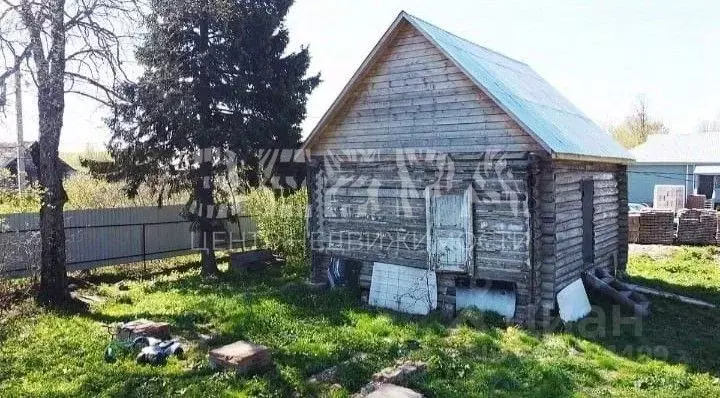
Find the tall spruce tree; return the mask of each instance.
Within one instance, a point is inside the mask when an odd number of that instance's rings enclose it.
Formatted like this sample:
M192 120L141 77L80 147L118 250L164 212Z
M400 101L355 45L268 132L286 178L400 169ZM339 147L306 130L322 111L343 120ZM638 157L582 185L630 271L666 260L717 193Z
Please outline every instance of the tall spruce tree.
M122 88L123 100L116 107L114 115L108 122L112 135L108 147L115 161L108 177L125 181L128 194L135 195L141 183L156 187L159 198L186 190L193 192L193 201L200 204L195 215L206 245L211 248L213 223L208 212L212 212L216 191L215 176L223 170L218 165L219 150L232 150L242 164L252 164L259 148L295 147L301 139L300 124L305 117L307 97L320 81L319 76L307 76L310 56L306 46L293 53L286 53L290 35L283 21L294 0L151 0L151 14L147 17L148 34L137 53L137 60L146 70L138 82L125 83ZM218 272L213 251L207 250L203 253L202 272L206 275ZM203 149L215 148L212 153Z

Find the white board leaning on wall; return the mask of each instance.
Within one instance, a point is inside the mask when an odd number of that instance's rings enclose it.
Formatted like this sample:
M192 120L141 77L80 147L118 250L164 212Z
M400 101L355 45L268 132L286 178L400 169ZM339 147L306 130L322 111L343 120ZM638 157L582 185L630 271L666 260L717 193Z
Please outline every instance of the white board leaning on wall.
M410 314L426 315L437 307L437 281L435 272L430 270L376 262L373 267L369 299L370 305Z

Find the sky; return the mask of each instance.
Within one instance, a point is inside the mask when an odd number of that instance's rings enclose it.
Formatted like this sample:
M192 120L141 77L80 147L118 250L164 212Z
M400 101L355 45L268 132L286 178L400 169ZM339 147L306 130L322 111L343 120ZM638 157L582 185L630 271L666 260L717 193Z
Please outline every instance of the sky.
M691 133L701 120L715 118L720 112L720 1L641 1L573 1L559 0L536 2L507 0L297 0L286 20L291 36L290 50L309 45L312 60L309 73L321 72L323 82L311 95L308 105L308 116L303 125L306 136L310 132L400 11L404 10L444 29L489 48L527 63L590 117L603 126L620 122L630 112L638 95L645 95L652 116L664 122L673 133ZM107 111L93 103L77 98L68 98L64 129L61 139L61 151L80 151L89 146L101 147L109 135L102 121ZM28 93L25 103L26 138L36 138L37 122L34 99ZM15 134L12 109L6 109L6 116L0 115L0 141L12 140Z

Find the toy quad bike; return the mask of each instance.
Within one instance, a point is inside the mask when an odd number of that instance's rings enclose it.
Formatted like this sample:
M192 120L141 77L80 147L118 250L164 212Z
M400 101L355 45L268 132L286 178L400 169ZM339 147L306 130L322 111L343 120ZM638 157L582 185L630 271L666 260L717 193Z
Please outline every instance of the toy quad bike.
M179 342L175 339L166 341L162 341L152 338L138 338L137 344L141 344L143 345L140 352L136 358L136 361L140 364L163 365L169 356L175 355L180 358L182 358L184 351ZM144 341L140 339L147 339Z
M177 340L163 341L159 339L151 337L137 337L131 340L118 339L111 325L107 325L108 331L111 336L111 341L105 350L104 357L106 362L111 363L115 363L119 355L125 355L140 350L135 360L140 364L145 364L160 365L164 364L169 356L174 355L182 357L185 352Z
M110 335L110 342L104 352L104 360L108 363L112 363L116 362L118 357L134 351L138 348L137 346L142 338L138 338L130 340L123 339L119 339L114 331L114 325L105 325Z

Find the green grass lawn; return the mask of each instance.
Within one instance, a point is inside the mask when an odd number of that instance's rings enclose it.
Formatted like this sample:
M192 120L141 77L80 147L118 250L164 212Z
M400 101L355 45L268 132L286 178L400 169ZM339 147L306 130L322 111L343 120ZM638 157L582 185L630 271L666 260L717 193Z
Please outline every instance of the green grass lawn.
M436 317L416 318L362 307L349 291L316 292L277 270L258 275L205 281L192 266L159 272L148 280L129 279L127 291L121 291L114 282L127 275L104 272L95 278L93 292L107 300L79 316L44 312L27 303L0 322L0 397L42 396L46 397L256 396L347 396L357 391L375 372L399 359L410 358L428 361L428 374L413 380L410 386L428 396L641 396L664 397L688 396L720 397L720 341L714 336L720 332L720 312L653 297L652 315L640 323L625 322L614 328L611 304L602 302L590 320L551 332L533 332L510 326L449 326ZM681 249L671 258L656 261L644 256L632 257L628 273L634 281L700 297L720 305L720 267L711 249ZM110 338L103 324L130 320L140 317L171 322L173 333L190 343L186 360L172 359L163 367L138 366L131 356L109 365L103 361L103 351ZM265 373L249 377L215 372L207 366L206 349L196 343L198 334L213 331L218 334L213 346L243 339L270 346L275 366ZM340 387L327 385L313 386L306 381L311 374L358 356L340 368Z

